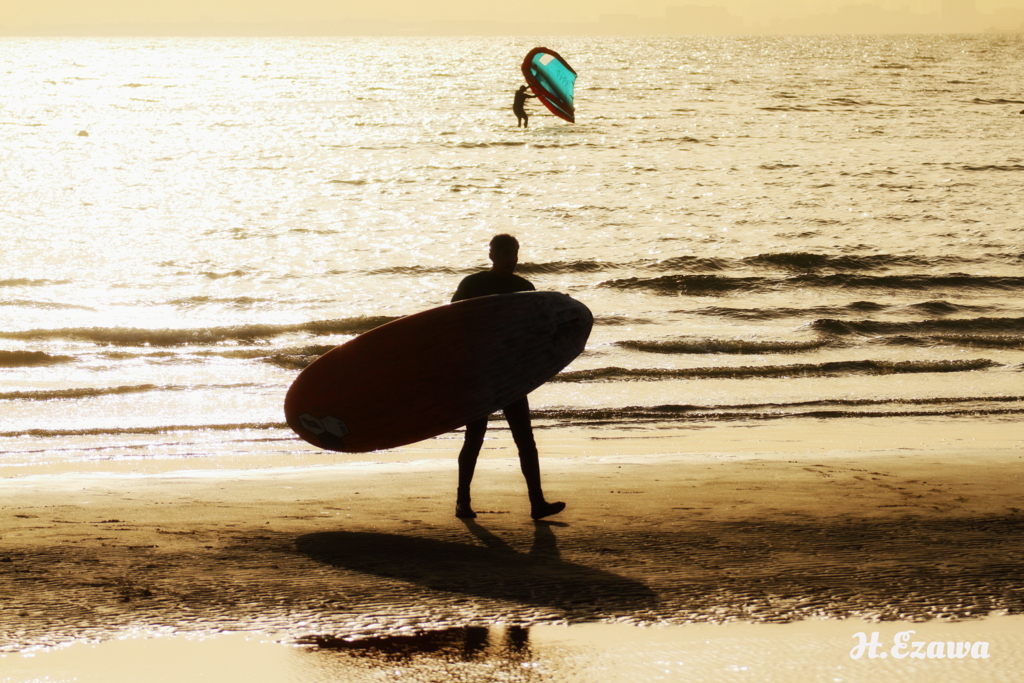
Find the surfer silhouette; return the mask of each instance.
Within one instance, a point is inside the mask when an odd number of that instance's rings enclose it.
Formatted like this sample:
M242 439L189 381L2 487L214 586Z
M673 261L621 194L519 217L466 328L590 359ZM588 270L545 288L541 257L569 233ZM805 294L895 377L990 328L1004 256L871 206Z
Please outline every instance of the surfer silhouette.
M513 110L517 118L517 127L528 127L528 115L525 110L525 103L527 98L534 98L538 96L525 93L528 87L524 84L514 94Z
M519 242L512 235L501 234L491 238L489 255L492 265L491 269L470 275L462 280L452 298L452 302L483 296L536 290L534 286L526 279L514 274L518 261ZM533 519L537 520L560 512L566 507L564 502L547 503L542 491L538 452L533 434L528 400L526 395L502 409L518 451L521 470L526 481ZM464 442L458 458L459 474L455 516L462 518L476 518L471 506L470 488L479 454L482 447L488 424L488 415L466 425Z

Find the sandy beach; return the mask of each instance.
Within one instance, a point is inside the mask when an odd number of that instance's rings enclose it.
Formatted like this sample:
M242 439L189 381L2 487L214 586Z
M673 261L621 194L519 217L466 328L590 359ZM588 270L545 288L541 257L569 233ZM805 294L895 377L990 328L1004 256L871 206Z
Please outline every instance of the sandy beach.
M990 614L1024 614L1019 537L1024 525L1019 449L1013 423L988 422L981 431L968 420L912 421L806 421L799 431L782 424L690 430L540 430L548 498L567 500L567 512L541 524L530 521L516 460L510 456L507 432L496 431L478 471L474 501L480 517L471 523L453 517L454 434L389 454L389 460L279 468L175 471L173 460L144 475L124 473L23 476L1 480L0 594L5 596L0 646L7 654L86 639L107 640L130 634L256 632L283 642L322 645L341 639L376 638L489 625L523 627L581 623L676 625L725 622L784 623L811 619L967 623Z

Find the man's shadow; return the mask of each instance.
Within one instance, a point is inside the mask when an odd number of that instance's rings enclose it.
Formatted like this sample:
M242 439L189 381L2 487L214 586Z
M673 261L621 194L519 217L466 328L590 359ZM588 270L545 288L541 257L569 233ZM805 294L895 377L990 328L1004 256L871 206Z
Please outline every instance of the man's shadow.
M536 522L532 548L526 553L520 552L473 520L462 520L468 529L482 544L456 542L395 534L343 531L315 533L297 538L297 550L317 561L343 569L406 581L436 590L555 608L581 615L596 611L636 609L654 604L656 596L644 583L606 571L562 560L554 531L555 522Z

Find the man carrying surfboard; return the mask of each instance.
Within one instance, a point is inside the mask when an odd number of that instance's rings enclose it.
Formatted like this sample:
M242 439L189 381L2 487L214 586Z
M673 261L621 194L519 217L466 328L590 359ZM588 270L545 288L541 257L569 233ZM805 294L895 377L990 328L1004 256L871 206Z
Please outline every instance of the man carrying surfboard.
M506 294L536 290L532 283L514 273L518 263L519 242L512 235L501 234L491 238L489 255L492 265L491 269L468 276L462 280L452 298L452 302L496 294ZM502 408L518 450L521 469L527 484L532 519L537 520L560 512L567 506L562 502L547 503L542 492L538 452L532 430L528 400L525 396ZM464 443L459 455L459 476L455 516L462 518L476 518L471 506L470 488L478 458L487 428L488 415L466 425Z

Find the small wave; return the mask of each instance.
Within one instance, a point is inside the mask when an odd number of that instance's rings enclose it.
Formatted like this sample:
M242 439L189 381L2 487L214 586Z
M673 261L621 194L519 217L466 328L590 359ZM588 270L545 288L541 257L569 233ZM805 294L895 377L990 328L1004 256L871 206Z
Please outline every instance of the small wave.
M846 305L842 308L862 312L868 311L871 312L875 312L885 310L888 306L874 302L866 301L857 301Z
M701 140L691 137L669 137L665 136L650 140L650 142L657 143L672 143L676 144L683 143L700 143ZM690 111L688 110L676 110L679 111Z
M750 265L778 267L791 270L808 270L825 269L848 270L876 270L894 267L916 267L932 265L925 259L912 256L900 256L885 254L853 255L834 255L799 252L771 253L760 254L742 259L743 263Z
M900 183L889 183L883 182L876 185L879 188L903 191L908 191L921 189L919 185Z
M628 290L642 289L665 295L678 294L705 296L722 295L741 291L758 289L764 286L764 279L755 277L733 278L714 275L667 275L655 278L641 278L635 277L611 280L598 283L600 287Z
M805 273L781 278L759 277L728 277L713 275L669 275L656 278L643 278L633 277L602 282L598 286L628 290L642 289L665 295L723 295L738 292L767 291L793 287L809 288L904 290L953 289L959 290L984 289L1019 290L1024 286L1024 277L1010 276L985 276L956 273L948 275L854 275L845 273L819 274Z
M924 290L936 288L971 289L1018 289L1024 286L1024 277L1009 276L992 276L972 275L961 273L953 273L948 275L890 275L870 276L841 274L797 276L791 280L792 284L803 286L849 288L874 288L890 290Z
M992 105L1019 104L1024 104L1024 101L998 98L989 100L980 98L974 98L971 102L975 104Z
M401 276L414 277L426 275L449 275L453 276L463 274L468 274L476 272L479 268L456 268L444 266L395 266L393 267L380 268L364 271L368 274L373 275L397 275Z
M967 397L858 400L829 400L783 403L708 406L677 404L607 408L558 408L534 410L532 414L536 420L556 421L576 425L583 423L742 421L800 418L825 419L906 417L947 417L1024 414L1024 407L1016 406L998 407L991 404L1024 403L1024 396L999 396L995 397Z
M686 270L698 272L714 272L726 270L729 266L729 260L718 258L709 258L690 256L680 256L665 259L655 262L648 267L654 270Z
M204 272L198 274L208 279L215 280L231 277L243 277L249 274L245 271L237 269L233 271L220 273L216 272Z
M735 354L739 355L756 354L792 353L816 349L832 344L831 340L823 339L808 341L769 341L734 339L683 339L666 341L617 341L614 345L638 351L667 354Z
M862 102L851 98L841 97L827 99L823 104L830 106L846 106L850 107L855 106L864 106L874 104L871 102Z
M518 272L530 274L549 274L597 272L611 268L613 264L601 261L587 260L578 260L580 261L537 263L526 263L520 264L517 268Z
M321 344L288 349L275 349L264 346L248 347L221 347L196 351L189 351L183 355L172 351L156 352L152 351L136 353L118 351L102 353L102 356L113 360L144 358L174 359L178 362L203 362L199 359L211 357L250 360L271 364L286 369L301 369L309 365L312 361L336 347L336 344Z
M1011 263L1018 264L1024 262L1024 253L1005 253L1003 254L995 254L994 257L1000 260L1005 261Z
M223 327L180 329L108 328L66 328L17 331L0 331L0 338L28 341L67 340L85 341L99 344L121 346L157 346L162 347L231 342L253 343L285 334L296 333L319 335L359 334L399 318L386 316L368 316L352 318L277 325L246 325Z
M56 365L71 362L75 360L72 356L54 355L38 351L12 351L0 350L0 368L30 367Z
M807 308L776 308L740 309L724 307L709 307L692 311L694 314L730 318L744 320L773 320L785 318L804 318L818 316L827 317L850 312L877 312L887 310L890 306L866 301L859 301L841 306L822 306Z
M978 166L964 165L960 167L961 170L968 171L1024 171L1024 165L1020 164L1016 164L1012 165L988 165Z
M815 112L820 110L814 108L803 106L794 105L792 106L774 106L758 107L759 110L768 111L776 111L787 112L791 111L796 112Z
M517 268L517 272L529 274L547 274L597 272L618 267L618 264L601 261L587 260L578 261L537 263L520 263ZM407 277L413 277L427 275L438 275L455 276L472 274L480 271L479 267L423 266L416 265L414 266L397 266L372 269L363 272L372 275L393 275Z
M0 306L20 307L49 310L72 310L97 311L93 307L59 302L13 299L0 301Z
M924 336L906 335L896 335L879 337L871 341L885 345L902 346L931 347L941 345L950 345L979 348L1012 349L1024 348L1024 335L978 335L960 334L958 335L928 335Z
M497 147L519 147L526 146L528 142L522 141L510 141L488 142L470 142L465 141L454 144L453 147L471 149Z
M688 379L732 379L792 377L825 377L849 375L877 375L960 372L986 369L1000 365L988 359L936 361L879 361L871 360L830 362L815 364L798 364L775 366L712 367L679 369L665 368L632 368L610 367L559 373L551 382L617 381Z
M613 314L603 315L597 314L594 319L594 325L611 326L621 326L644 325L655 324L657 321L647 318L642 318L626 315L619 315Z
M960 304L956 304L943 300L936 300L908 305L906 308L912 311L934 315L949 315L966 312L988 310L990 307L980 306L975 306Z
M298 349L286 350L269 355L263 354L260 360L287 370L302 370L322 355L336 347L332 345L311 345Z
M535 142L530 144L531 147L537 149L565 149L577 147L589 147L590 143L560 142L553 142L547 143L539 142ZM583 130L578 131L581 133L586 132Z
M35 437L44 438L90 436L164 434L169 432L190 431L230 431L253 430L285 430L289 428L285 421L256 423L198 424L186 425L157 425L145 427L117 428L118 427L83 429L32 429L0 432L0 438L7 437ZM292 436L287 440L293 440Z
M271 301L271 299L260 299L247 296L243 296L227 298L223 298L208 296L195 296L167 301L168 305L186 308L196 307L213 304L220 306L226 306L236 308L246 308L261 303Z
M1024 318L994 318L983 317L960 319L934 319L919 321L883 321L863 320L857 321L834 319L819 319L809 324L811 328L821 333L833 335L918 335L930 333L954 332L979 334L992 333L1024 332Z
M155 392L194 391L197 387L188 385L167 385L144 384L109 387L87 387L64 389L42 390L11 392L0 393L0 400L21 400L40 401L76 399L126 395ZM204 385L203 389L236 389L257 386L253 384L232 384L228 385Z
M55 285L60 285L71 284L71 280L52 280L38 279L14 278L12 279L0 280L0 287L43 287Z

